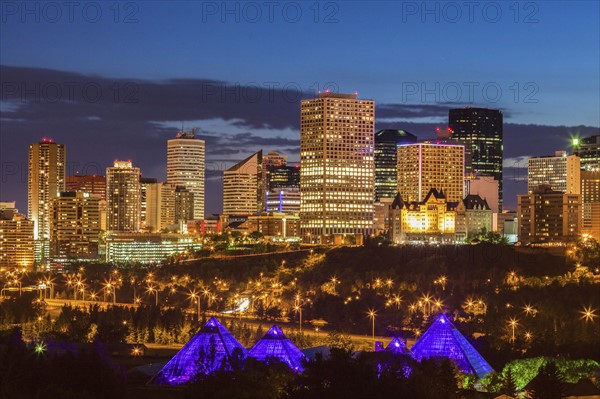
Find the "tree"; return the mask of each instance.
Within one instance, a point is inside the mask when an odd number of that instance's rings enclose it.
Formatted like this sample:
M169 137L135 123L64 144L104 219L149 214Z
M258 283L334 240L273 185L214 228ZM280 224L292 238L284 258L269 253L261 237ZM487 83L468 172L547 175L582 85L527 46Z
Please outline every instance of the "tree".
M510 396L515 397L517 393L517 389L516 384L511 370L510 367L507 371L502 388L501 388L500 392L506 395Z
M555 363L553 361L549 361L541 367L538 375L530 382L529 386L533 399L560 399L563 397L564 383L562 377L559 373Z

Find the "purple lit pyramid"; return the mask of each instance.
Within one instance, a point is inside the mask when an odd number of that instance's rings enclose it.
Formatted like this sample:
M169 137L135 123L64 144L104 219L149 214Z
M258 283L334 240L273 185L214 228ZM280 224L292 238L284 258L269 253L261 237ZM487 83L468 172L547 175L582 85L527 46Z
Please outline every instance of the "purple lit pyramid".
M303 369L302 362L305 358L302 352L286 337L278 326L274 325L249 351L249 356L261 361L267 360L270 358L275 358L287 364L293 371L302 371Z
M246 350L233 336L217 319L213 317L203 326L161 370L150 382L150 384L173 385L180 385L188 383L198 374L209 374L219 369L225 361L229 360L236 349L238 349L240 355L246 356Z
M406 347L406 345L403 340L398 337L396 337L389 343L385 349L386 352L391 352L395 354L404 355L411 355L411 354L410 350Z
M445 315L440 315L423 335L413 346L411 350L415 359L419 361L424 358L437 357L446 357L453 361L461 372L468 373L474 373L480 378L493 371L492 368L448 319Z

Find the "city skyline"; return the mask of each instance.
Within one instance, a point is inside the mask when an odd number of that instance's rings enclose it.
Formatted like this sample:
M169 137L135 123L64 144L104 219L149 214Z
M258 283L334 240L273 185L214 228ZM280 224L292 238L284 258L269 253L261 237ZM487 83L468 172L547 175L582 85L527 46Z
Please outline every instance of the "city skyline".
M233 15L206 8L213 3L205 2L170 8L151 3L119 4L118 12L103 6L101 20L91 20L77 9L70 22L66 8L58 22L43 13L22 16L7 9L0 27L0 79L2 84L0 154L3 163L1 197L13 201L25 212L26 146L46 136L69 146L67 173L101 174L116 159L132 159L145 175L165 182L167 157L164 144L184 125L187 130L198 128L198 136L206 141L206 213L221 212L222 171L258 150L283 152L292 164L299 162L299 101L328 88L339 93L355 93L376 101L375 129L405 129L422 139L435 137L435 127L445 128L449 109L467 106L500 109L504 116L504 201L508 209L516 209L516 195L526 189L527 158L569 149L570 137L600 134L599 53L597 38L600 34L597 3L581 2L519 3L516 9L507 3L490 3L501 8L501 17L483 14L483 3L472 14L459 2L459 18L453 18L450 8L434 2L428 14L421 3L379 2L369 8L359 3L320 3L316 11L303 4L298 21L291 12L282 15L282 3L270 19L266 8L253 20L240 3L232 3ZM323 38L337 44L333 50L325 46L309 46ZM360 41L345 40L360 28ZM356 44L361 47L361 56L352 56Z

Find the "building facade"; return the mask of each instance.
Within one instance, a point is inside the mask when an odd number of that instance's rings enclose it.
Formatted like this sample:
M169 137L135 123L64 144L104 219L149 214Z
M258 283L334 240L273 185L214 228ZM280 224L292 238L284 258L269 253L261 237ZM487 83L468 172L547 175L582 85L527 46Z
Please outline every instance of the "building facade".
M451 138L468 147L467 153L471 156L469 173L493 176L499 183L499 210L502 211L503 175L503 115L500 110L481 108L463 108L449 110L449 127L452 133Z
M303 236L323 241L329 240L331 236L349 234L364 235L373 233L373 201L375 193L374 128L375 106L374 101L358 99L356 94L338 94L326 92L320 94L318 98L301 100L300 143L300 179L301 207L300 216Z
M399 145L397 151L398 163L397 167L398 173L398 181L397 190L406 201L422 201L432 188L438 190L444 194L448 201L460 201L464 196L464 146L459 144L416 143Z
M52 199L50 207L51 225L50 257L55 258L84 259L97 259L100 228L100 198L85 192L63 192L59 197Z
M253 214L261 211L264 205L262 199L265 197L264 188L262 158L262 150L255 153L228 169L224 172L223 187L223 214Z
M578 156L574 155L567 155L566 151L556 151L554 156L533 157L528 159L528 192L532 192L537 189L540 185L549 185L553 190L569 194L580 194L581 190L580 175L580 160Z
M120 161L116 160L113 166L106 169L107 189L107 230L111 232L136 232L140 230L141 208L140 169L132 166L131 161Z
M278 212L264 212L260 214L249 216L246 221L237 226L237 230L249 233L257 231L263 234L266 240L274 242L297 241L301 240L300 231L300 220L299 216L295 215L286 214Z
M414 135L404 130L386 129L375 132L374 139L375 147L374 152L375 174L375 201L379 201L382 198L386 198L393 199L397 192L397 177L398 171L397 164L397 146L401 144L416 143L418 138Z
M202 244L194 236L175 234L122 233L108 235L106 239L106 262L117 264L140 263L151 264L164 262L168 258L172 256L176 256L187 251L195 251L202 248Z
M581 168L587 170L600 170L600 135L590 136L591 137L573 139L573 154L580 157Z
M65 192L78 192L76 191L85 192L94 195L102 200L106 200L106 180L105 176L93 175L75 175L66 177L65 188Z
M582 170L581 175L582 214L582 233L589 234L598 239L600 239L600 169L590 169L588 170Z
M531 193L518 195L518 207L519 241L524 244L562 245L568 242L575 241L580 233L582 216L581 207L581 194L568 194L553 190L547 185L542 185Z
M291 214L299 214L300 210L300 203L301 197L299 188L281 188L277 189L274 189L267 192L266 203L267 212L277 212Z
M34 236L35 224L33 220L28 220L24 215L20 214L14 209L5 209L0 212L0 267L17 267L32 270L35 259L35 245Z
M167 149L167 182L176 185L186 187L189 191L193 193L194 207L194 219L200 220L204 218L205 206L205 141L196 137L194 132L182 132L177 133L174 139L168 140Z
M34 234L39 243L39 251L36 255L40 260L49 256L50 225L49 209L51 200L59 196L65 189L66 147L62 144L58 144L49 139L44 138L41 142L29 145L28 164L28 219L33 221L35 225Z

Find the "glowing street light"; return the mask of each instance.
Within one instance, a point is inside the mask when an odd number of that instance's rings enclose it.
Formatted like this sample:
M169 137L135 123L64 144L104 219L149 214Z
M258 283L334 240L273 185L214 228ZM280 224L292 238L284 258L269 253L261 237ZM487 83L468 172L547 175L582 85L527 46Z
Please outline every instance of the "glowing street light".
M190 292L190 300L192 301L196 301L197 303L197 319L200 320L200 314L201 308L200 299L200 295L198 295L195 291L191 291L193 292Z
M150 294L155 293L155 303L157 307L158 305L158 288L157 290L154 286L150 286L147 288L147 292Z
M301 334L302 330L302 307L298 305L294 307L294 310L299 313L299 331Z
M595 314L596 310L597 309L592 309L590 305L589 307L584 307L582 311L579 312L583 315L579 318L587 322L589 321L594 322L594 319L599 316Z
M377 312L373 309L369 309L369 310L367 313L372 322L372 338L374 342L375 340L374 330L375 326L375 319Z
M330 281L333 286L333 290L335 295L337 295L337 291L336 288L338 283L339 285L340 281L335 277L337 276L332 276L330 280Z
M514 318L510 318L508 323L509 325L512 329L512 338L511 340L514 345L515 339L515 330L518 325L518 320Z
M525 313L528 315L533 315L534 317L537 313L537 310L532 306L528 304L526 304L523 308Z

